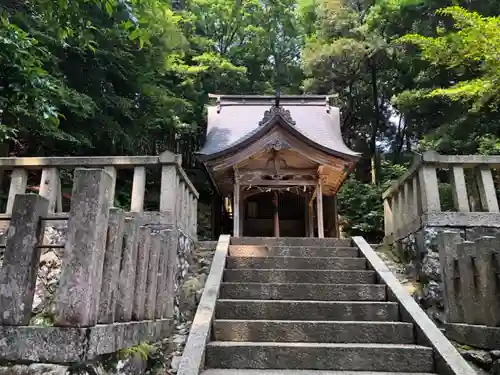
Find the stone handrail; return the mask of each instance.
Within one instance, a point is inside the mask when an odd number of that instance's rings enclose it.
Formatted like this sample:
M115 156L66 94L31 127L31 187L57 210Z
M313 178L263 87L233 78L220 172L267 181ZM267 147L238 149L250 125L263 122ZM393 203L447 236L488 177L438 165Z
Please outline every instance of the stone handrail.
M60 276L51 310L52 326L39 326L31 324L33 302L40 259L44 245L40 244L45 219L49 216L49 200L37 194L19 194L15 196L0 277L0 361L19 361L61 363L80 363L136 345L143 341L155 341L168 336L174 313L175 284L178 276L176 268L179 230L162 224L141 213L126 213L110 206L110 198L114 182L111 175L102 169L75 169L64 253Z
M496 195L492 169L500 168L500 156L464 155L441 155L432 151L416 155L410 168L404 175L383 193L384 207L385 237L387 242L391 243L410 234L415 232L425 224L433 226L500 226L500 213L498 200ZM437 169L445 169L449 171L453 200L454 212L443 212L438 184ZM471 169L475 183L470 185L466 181L466 171Z
M183 170L181 156L166 151L157 156L114 156L80 157L25 157L21 158L7 157L0 158L0 170L3 175L7 171L11 171L10 185L5 215L12 215L15 196L27 192L28 170L41 170L41 176L39 194L49 200L49 213L59 212L63 211L61 186L59 172L63 169L88 168L103 168L112 178L111 194L109 195L110 205L114 206L117 171L123 169L134 169L131 199L130 212L143 212L146 188L146 169L161 169L161 184L159 212L171 216L171 221L175 220L178 227L188 233L191 237L195 238L197 231L197 201L199 194Z

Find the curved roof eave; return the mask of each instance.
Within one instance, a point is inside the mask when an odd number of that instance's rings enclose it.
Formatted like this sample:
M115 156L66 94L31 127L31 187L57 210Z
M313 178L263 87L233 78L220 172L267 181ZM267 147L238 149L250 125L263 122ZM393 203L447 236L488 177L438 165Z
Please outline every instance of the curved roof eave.
M240 147L249 145L262 135L266 133L272 126L277 125L282 127L300 140L309 145L330 155L338 157L342 159L355 162L358 161L361 156L359 153L347 154L323 146L312 140L299 131L295 126L279 115L273 117L250 133L244 138L224 149L213 154L209 154L195 153L198 155L198 159L202 162L206 162L210 160L218 158L236 151Z

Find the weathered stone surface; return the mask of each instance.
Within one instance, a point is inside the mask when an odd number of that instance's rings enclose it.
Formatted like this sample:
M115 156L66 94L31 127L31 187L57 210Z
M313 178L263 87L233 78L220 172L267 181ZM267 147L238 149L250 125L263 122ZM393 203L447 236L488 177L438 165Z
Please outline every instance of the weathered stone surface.
M125 322L131 320L133 307L136 272L140 219L135 216L127 216L125 219L124 236L123 241L123 249L120 266L120 270L118 286L118 295L116 307L116 321Z
M40 217L48 213L49 201L42 197L37 195L17 195L14 202L14 209L8 233L3 265L0 271L0 324L11 325L29 325L36 283L36 279L41 252L37 245L40 238L39 233Z
M485 370L489 370L492 366L493 362L491 355L486 351L476 350L467 350L461 352L462 356L467 360L475 364L481 368Z
M150 250L148 268L147 273L146 296L144 308L144 314L145 318L151 320L155 318L156 304L157 290L159 263L158 264L159 255L161 248L161 239L159 233L153 233L150 240Z
M135 320L139 320L144 319L144 308L146 296L146 288L151 242L151 228L142 226L139 230L139 236L137 258L137 262L135 282L135 288L132 317Z
M382 321L397 320L398 314L398 304L391 302L355 302L347 301L343 302L321 301L270 301L230 300L219 300L216 309L216 319L243 319L258 320L262 319L275 320L355 320Z
M261 270L227 269L224 273L224 282L244 282L277 283L315 283L338 284L369 284L375 282L375 273L372 271L352 271L308 270Z
M45 364L34 364L30 365L23 365L5 366L0 367L0 375L70 375L69 368L66 366L53 365Z
M84 360L87 341L86 336L86 329L74 328L42 327L0 327L0 359L7 361L24 361L62 363L79 361Z
M118 294L118 280L120 272L120 264L122 253L125 214L121 211L117 209L111 209L108 224L107 240L103 268L103 275L100 295L99 314L98 323L102 324L114 322L116 310L116 305Z
M90 326L96 324L97 320L107 233L109 210L109 198L112 185L111 177L104 170L86 169L76 169L75 174L72 195L70 216L68 224L68 237L66 243L60 281L57 294L56 311L56 324L60 326Z
M490 350L500 348L500 327L492 327L477 325L461 324L451 323L445 325L446 336L450 339L464 345L469 345L476 348Z
M439 253L435 252L428 252L424 257L422 262L421 273L421 280L439 282L441 281L441 269L439 257Z
M372 371L433 372L434 366L432 349L427 347L412 345L360 344L276 343L211 342L207 346L207 368L239 368L266 369L270 368L293 369L310 368L312 363L315 369L322 370L359 371L368 369Z

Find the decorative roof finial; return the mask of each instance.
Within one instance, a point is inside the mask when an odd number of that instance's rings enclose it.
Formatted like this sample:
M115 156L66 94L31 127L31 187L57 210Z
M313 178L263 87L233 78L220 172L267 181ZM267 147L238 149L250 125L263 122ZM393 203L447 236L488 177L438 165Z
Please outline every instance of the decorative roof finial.
M330 97L328 96L326 96L325 99L326 112L329 113L331 112L330 99L329 101Z
M280 87L278 86L276 90L275 107L277 107L278 109L280 102Z

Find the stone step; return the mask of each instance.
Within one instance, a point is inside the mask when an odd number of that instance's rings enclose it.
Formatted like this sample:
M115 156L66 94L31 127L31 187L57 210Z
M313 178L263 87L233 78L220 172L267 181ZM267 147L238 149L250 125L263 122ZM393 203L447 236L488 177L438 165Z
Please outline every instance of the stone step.
M290 321L268 320L215 320L214 327L214 336L216 341L266 342L308 342L341 343L375 343L398 344L414 344L413 324L409 323L397 322L385 322L369 321L365 322L355 321Z
M230 244L233 245L256 245L279 246L311 246L334 247L347 247L352 246L352 239L324 238L317 238L295 237L282 237L278 238L274 237L232 237Z
M226 267L230 269L242 268L245 269L312 269L316 270L320 269L325 270L362 270L367 269L367 261L365 258L329 257L325 258L315 257L289 257L228 257Z
M231 245L229 248L229 255L234 257L239 256L249 257L282 256L314 257L359 257L359 250L354 247L323 247L285 246L270 246L248 245Z
M322 284L290 283L286 284L280 283L222 283L221 286L219 297L223 299L247 299L270 300L304 300L337 301L385 301L387 296L385 285L370 284Z
M376 275L374 271L364 270L352 270L348 271L332 270L300 270L296 269L290 270L280 269L282 270L270 269L227 269L224 271L223 282L244 282L277 283L310 283L333 284L374 284L376 281Z
M324 343L291 343L257 342L221 342L215 341L208 344L206 350L206 368L247 369L302 369L359 371L365 370L395 372L434 372L433 350L428 347L413 345L381 344L346 344Z
M399 316L398 304L394 302L327 301L262 300L219 299L216 304L215 319L222 319L261 320L316 320L329 321L394 321L398 320Z
M275 369L265 370L261 369L257 370L249 369L209 369L202 372L202 375L437 375L432 373L402 372L376 372L376 374L371 371L338 371L316 370L283 370Z

